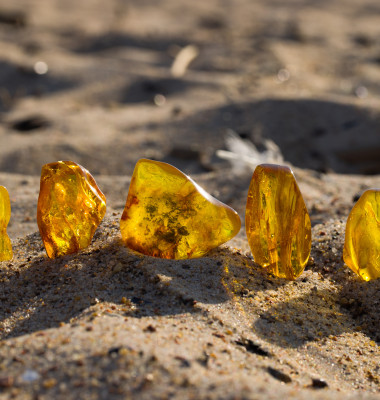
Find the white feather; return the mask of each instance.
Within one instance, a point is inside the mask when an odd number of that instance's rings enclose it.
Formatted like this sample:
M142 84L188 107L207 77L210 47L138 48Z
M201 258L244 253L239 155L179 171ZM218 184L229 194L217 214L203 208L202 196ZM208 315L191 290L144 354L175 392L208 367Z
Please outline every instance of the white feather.
M258 164L267 163L284 164L284 160L280 149L272 140L267 139L263 142L266 149L261 153L250 140L242 139L237 133L230 129L228 129L225 140L228 151L224 150L217 150L216 155L221 158L230 161L232 165L233 172L237 174L241 174L248 168L253 170Z

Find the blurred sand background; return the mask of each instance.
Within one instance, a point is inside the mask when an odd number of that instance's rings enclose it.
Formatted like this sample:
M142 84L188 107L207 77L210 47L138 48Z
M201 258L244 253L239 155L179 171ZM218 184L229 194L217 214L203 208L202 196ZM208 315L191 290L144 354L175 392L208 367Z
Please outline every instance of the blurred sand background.
M363 283L342 262L345 221L352 206L365 189L380 186L380 3L375 0L210 0L206 1L160 0L81 0L0 0L0 183L9 189L13 214L8 230L14 245L14 260L0 264L0 399L167 399L279 399L380 399L380 281ZM144 157L169 162L189 174L211 194L235 208L244 222L245 201L252 170L233 166L216 155L217 150L227 150L226 135L231 131L263 152L268 138L278 145L286 162L292 165L311 216L313 239L312 257L303 275L295 283L273 278L253 263L244 233L202 259L186 261L163 261L135 254L121 246L118 224L128 191L129 180L137 160ZM95 235L93 244L81 253L53 261L46 258L35 219L41 165L58 160L73 160L90 170L107 197L107 216Z

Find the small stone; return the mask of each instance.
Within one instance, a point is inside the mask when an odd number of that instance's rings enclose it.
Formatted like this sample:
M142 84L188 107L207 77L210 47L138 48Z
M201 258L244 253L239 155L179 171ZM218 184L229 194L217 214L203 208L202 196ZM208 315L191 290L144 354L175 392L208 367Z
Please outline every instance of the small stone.
M25 382L26 383L30 383L40 379L40 374L35 370L30 369L26 369L22 375L21 376L21 381Z
M327 382L322 379L317 378L313 378L312 381L311 388L316 389L322 389L328 387L328 386Z
M120 272L123 268L123 264L121 263L117 263L113 268L113 272L116 273Z
M8 192L6 188L0 185L0 261L12 260L13 256L12 247L10 239L6 231L6 229L10 220L11 213L11 209L10 200Z
M303 271L308 261L311 247L311 227L310 218L300 191L291 169L285 166L267 164L263 164L256 167L249 188L246 209L246 231L248 240L255 262L265 268L275 276L292 280L296 279Z
M131 304L132 304L130 300L125 297L122 297L121 300L121 304L122 304L126 305L131 306Z
M35 115L33 116L29 116L29 117L14 121L11 125L11 128L19 132L24 133L28 133L32 131L37 130L44 128L45 128L51 125L51 122L44 117L39 115Z
M283 372L271 367L267 367L267 370L270 375L274 378L282 382L286 383L290 383L292 380L290 376L284 373Z
M49 389L52 388L57 385L57 380L55 378L52 378L44 380L42 384L45 389Z
M106 200L104 195L100 190L91 174L83 167L71 161L59 161L54 163L47 164L42 167L40 189L37 211L37 221L40 233L48 256L52 258L74 253L86 247L90 244L96 229L104 217L106 209Z
M268 357L272 356L271 355L268 351L264 349L258 344L254 343L251 339L241 338L241 339L234 342L239 346L243 346L248 352L262 356Z
M196 184L193 180L171 165L161 162L143 159L137 162L132 178L125 208L120 221L120 227L123 240L126 246L141 253L155 257L170 259L183 259L201 257L212 249L229 240L239 232L241 224L238 214L231 208L215 199Z
M156 328L152 325L151 324L149 325L145 328L144 327L144 332L148 332L152 333L156 332Z
M14 377L10 376L0 376L0 388L9 388L13 386L14 384Z
M345 235L345 243L343 253L343 259L349 268L366 281L380 277L380 189L371 189L364 192L352 209L347 220Z

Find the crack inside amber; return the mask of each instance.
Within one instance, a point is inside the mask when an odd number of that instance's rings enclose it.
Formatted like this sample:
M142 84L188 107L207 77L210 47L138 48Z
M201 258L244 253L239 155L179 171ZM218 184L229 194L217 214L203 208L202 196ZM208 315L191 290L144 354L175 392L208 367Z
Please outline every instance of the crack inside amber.
M345 243L343 254L343 258L348 267L364 280L368 281L380 277L380 189L372 189L364 192L351 211L346 224Z
M42 166L39 200L38 198L37 219L38 225L48 256L52 258L77 252L90 244L97 227L104 217L106 209L106 200L104 195L100 190L91 174L83 167L71 161L60 161L53 163Z
M248 240L255 262L265 268L278 277L294 280L302 273L309 258L311 246L311 228L310 219L303 199L291 169L285 166L263 164L256 167L249 188L246 209L246 231Z
M190 178L174 167L166 163L143 159L136 164L132 178L125 208L120 223L121 234L126 246L144 254L160 258L175 259L182 259L200 257L219 245L229 240L239 232L241 223L239 217L235 211L211 196L201 188Z
M13 256L12 247L11 242L6 230L11 216L11 209L10 200L8 192L6 188L0 185L0 261L12 260Z

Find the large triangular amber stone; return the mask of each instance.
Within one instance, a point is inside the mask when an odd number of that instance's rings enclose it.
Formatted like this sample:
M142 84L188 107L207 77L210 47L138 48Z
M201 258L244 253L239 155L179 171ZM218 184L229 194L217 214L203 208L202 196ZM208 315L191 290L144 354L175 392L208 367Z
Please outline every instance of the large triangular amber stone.
M165 163L145 159L141 159L136 164L132 178L125 208L121 218L120 227L123 240L126 246L141 253L156 257L170 259L183 259L201 257L212 249L234 237L239 231L241 224L238 214L231 208L217 200L207 193L190 178L174 167Z
M364 192L351 211L346 224L345 243L343 254L344 261L349 267L352 270L364 280L368 281L380 277L380 189L372 189Z
M47 254L51 258L73 253L87 247L90 243L97 227L104 217L106 209L106 200L104 195L100 190L91 174L83 167L71 161L60 161L48 164L42 167L37 213L37 221L41 236L43 240Z
M6 188L0 185L0 261L12 260L13 256L12 247L10 239L6 231L7 226L10 220L11 213L11 209L10 200L8 192Z
M311 243L311 222L304 201L291 169L285 166L263 164L256 167L249 188L246 209L246 231L248 240L255 262L265 268L275 276L292 280L296 279L303 271L310 255Z

